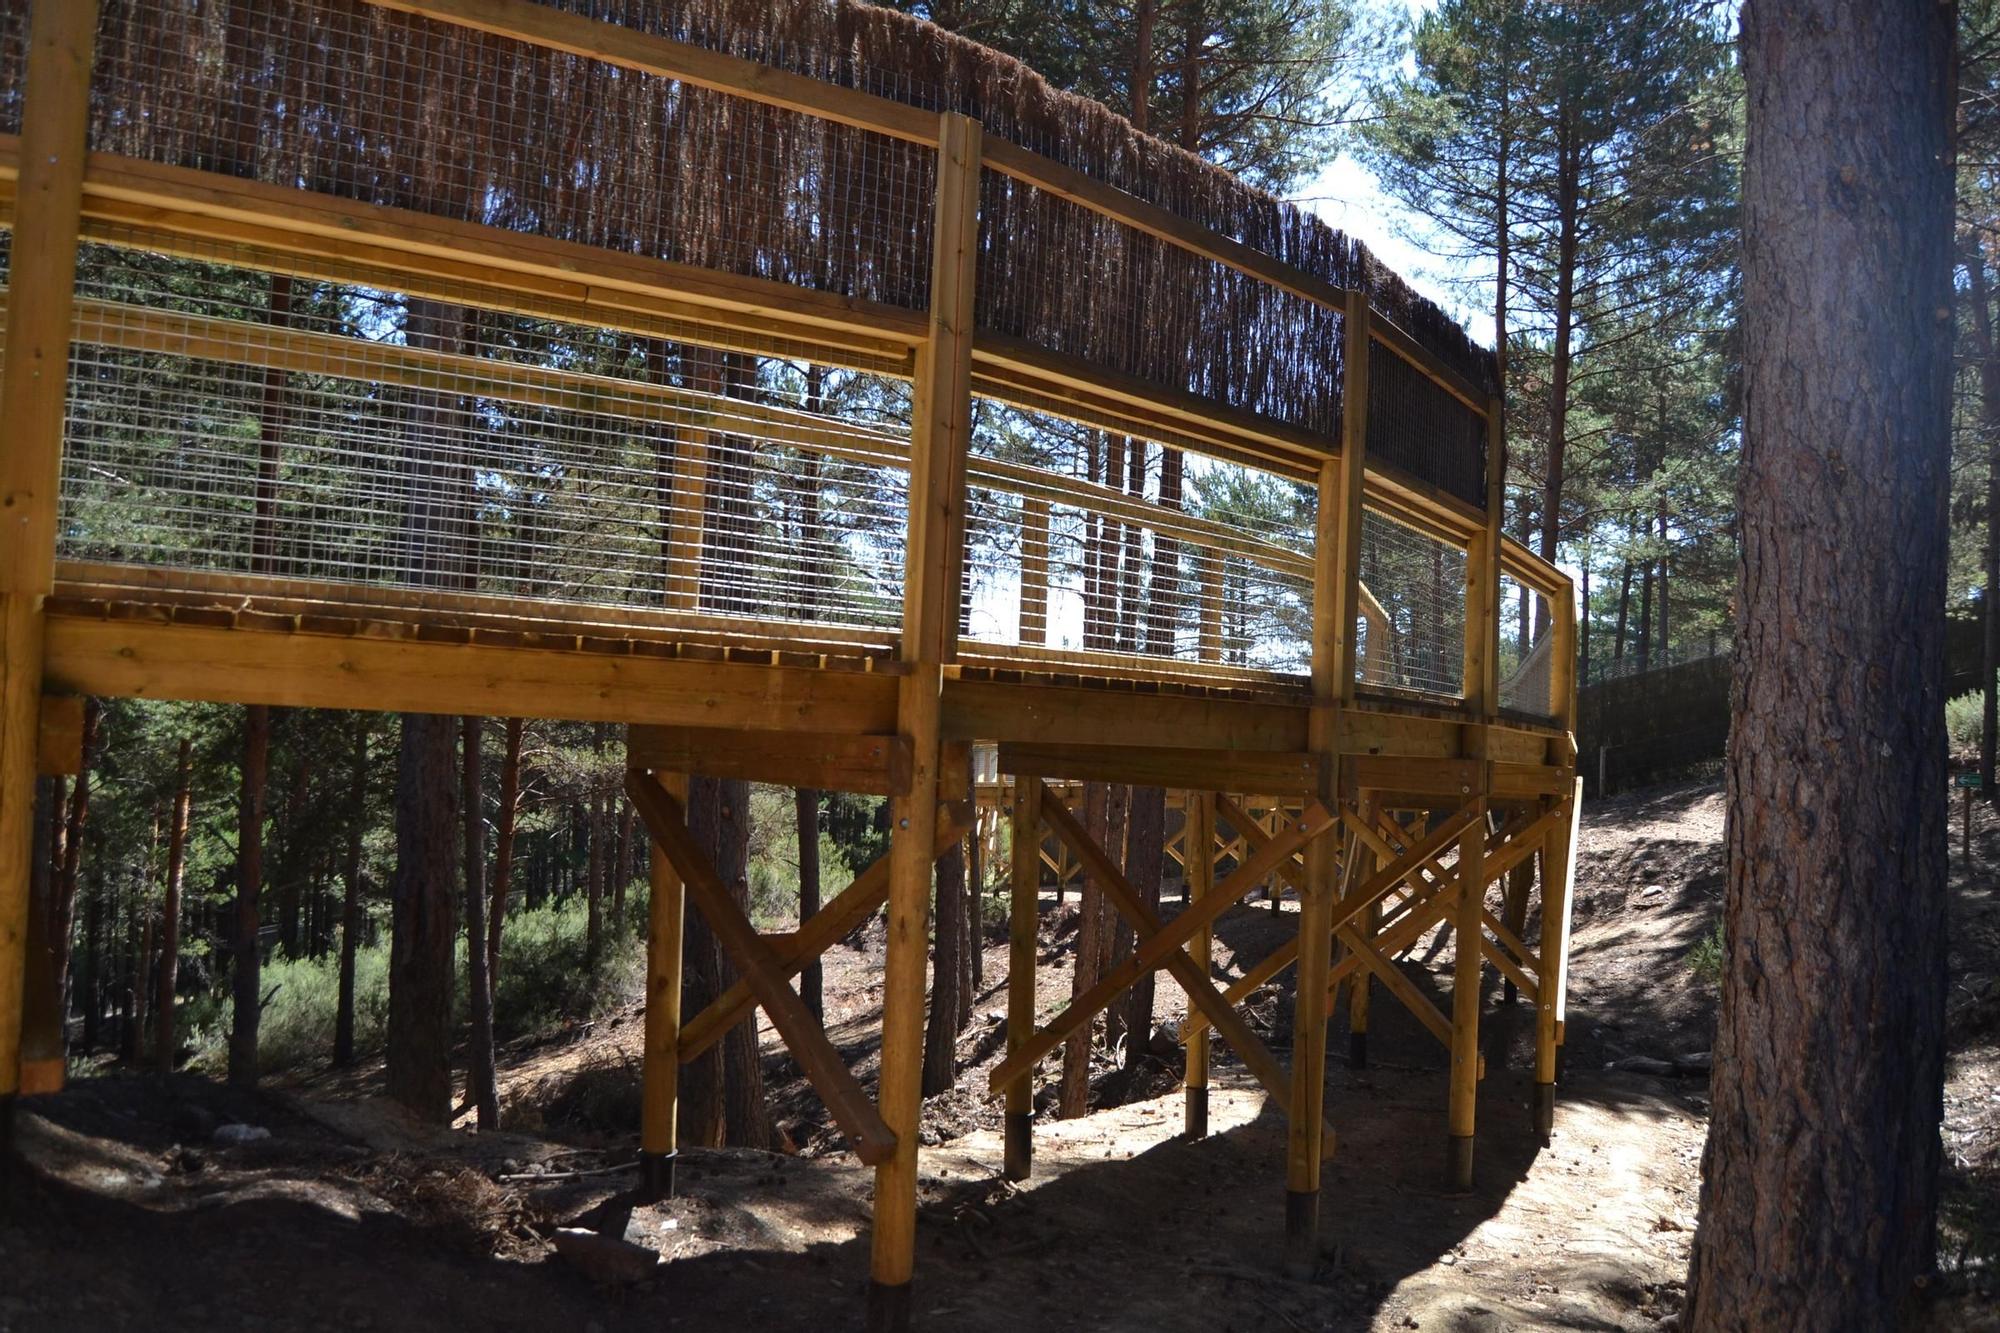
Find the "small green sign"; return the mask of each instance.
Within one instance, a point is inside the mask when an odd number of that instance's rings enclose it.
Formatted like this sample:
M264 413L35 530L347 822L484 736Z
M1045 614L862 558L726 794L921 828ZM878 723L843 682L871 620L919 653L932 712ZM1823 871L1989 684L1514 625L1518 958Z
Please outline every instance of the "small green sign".
M1967 771L1956 774L1955 784L1959 789L1980 790L1983 786L1981 773L1975 771Z

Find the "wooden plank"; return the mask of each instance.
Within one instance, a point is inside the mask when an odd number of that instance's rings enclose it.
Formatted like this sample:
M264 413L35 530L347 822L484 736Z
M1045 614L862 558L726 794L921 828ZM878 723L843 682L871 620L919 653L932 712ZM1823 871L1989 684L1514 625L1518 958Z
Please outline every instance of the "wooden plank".
M45 626L40 601L52 590L79 212L97 0L41 0L30 13L23 90L22 168L14 215L11 263L22 310L7 330L4 369L0 369L0 421L5 421L6 445L0 449L0 504L8 518L0 527L0 1102L61 1077L62 1009L51 980L37 988L38 1030L23 1031L28 1019L30 897L34 870L34 801L45 668Z
M885 675L466 643L447 644L85 617L51 613L47 618L49 688L78 694L285 706L623 722L879 733L894 729L897 678Z
M1220 698L1124 694L1086 687L1017 684L958 679L945 682L944 733L953 737L1018 743L1129 744L1154 738L1193 749L1296 752L1305 749L1306 709L1304 705Z
M1470 1141L1474 1133L1478 1078L1481 956L1477 943L1481 937L1481 919L1486 889L1492 874L1486 859L1486 831L1482 804L1479 826L1468 830L1460 842L1456 874L1460 882L1456 912L1457 946L1453 971L1448 1114L1448 1134L1464 1146L1453 1150L1454 1186L1467 1189L1471 1183ZM1491 784L1482 780L1482 792Z
M1275 1100L1290 1105L1289 1075L1244 1020L1220 995L1204 971L1178 949L1168 956L1167 969L1188 996L1189 1001L1236 1052L1245 1065ZM1118 867L1092 841L1072 814L1044 789L1042 800L1043 823L1081 859L1121 914L1131 922L1139 940L1149 939L1160 930L1161 922L1132 889ZM1324 1128L1327 1152L1335 1142L1332 1127Z
M43 694L40 701L37 734L37 776L76 776L83 771L84 751L85 700L80 696Z
M626 792L651 836L673 864L683 884L785 1042L862 1161L875 1165L888 1160L895 1149L897 1139L795 991L787 983L780 965L730 895L686 829L682 805L648 774L628 774Z
M1134 951L1105 972L1083 995L1075 997L1062 1013L1015 1048L989 1073L989 1093L998 1094L1033 1071L1033 1067L1143 976L1166 966L1175 957L1186 957L1183 947L1231 906L1264 881L1278 863L1288 860L1335 823L1332 815L1316 802L1309 805L1300 822L1271 840L1211 892L1139 942Z
M787 981L857 928L887 900L890 860L885 852L860 873L849 885L794 931L785 936L765 935L780 974ZM680 1031L677 1050L680 1063L692 1062L712 1047L758 1002L746 980L738 979ZM972 808L965 802L941 803L935 823L935 858L958 841L971 826Z
M907 790L911 761L907 743L899 736L637 725L630 728L627 740L627 763L640 768L876 795L898 795Z
M1343 774L1354 790L1433 794L1458 802L1470 795L1478 779L1478 761L1420 758L1405 756L1358 755L1343 757L1341 762Z
M1020 776L1152 786L1259 792L1275 796L1298 796L1319 790L1319 764L1310 753L1264 753L1223 750L1193 750L1158 746L1076 745L1003 741L998 747L1000 771Z

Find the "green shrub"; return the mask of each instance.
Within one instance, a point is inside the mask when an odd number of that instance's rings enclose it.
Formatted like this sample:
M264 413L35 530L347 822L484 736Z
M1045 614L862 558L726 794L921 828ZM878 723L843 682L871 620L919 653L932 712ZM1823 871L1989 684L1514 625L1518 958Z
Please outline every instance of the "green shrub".
M1971 691L1948 700L1945 705L1945 718L1949 742L1953 749L1974 749L1980 742L1983 718L1983 699L1979 691Z
M510 914L505 927L494 1000L496 1036L502 1040L545 1033L566 1023L592 1018L639 992L643 982L645 894L627 891L625 930L616 929L615 914L606 903L604 948L594 966L587 959L587 904L580 898Z
M1686 959L1687 966L1700 979L1718 986L1721 982L1727 954L1725 927L1723 920L1719 916L1709 930L1690 950Z
M269 958L260 969L260 989L269 999L261 1012L258 1037L258 1065L263 1072L277 1072L331 1057L337 1019L339 964L337 953L317 959ZM387 1015L388 945L385 941L357 951L355 982L355 1037L357 1054L380 1052L385 1036ZM193 1046L191 1065L206 1072L218 1072L225 1063L233 1006L226 994L198 996L184 1003L179 1021L184 1041Z

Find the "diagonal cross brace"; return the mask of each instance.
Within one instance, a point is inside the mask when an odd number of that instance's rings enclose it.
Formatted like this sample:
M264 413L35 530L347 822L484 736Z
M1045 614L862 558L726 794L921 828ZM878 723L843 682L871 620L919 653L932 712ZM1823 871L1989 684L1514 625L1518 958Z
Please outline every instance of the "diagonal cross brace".
M889 856L885 853L857 876L849 886L816 913L795 932L778 940L766 937L782 979L788 981L887 901ZM692 1062L717 1043L758 1002L747 980L741 977L682 1028L677 1054L680 1063ZM971 827L972 811L970 802L940 802L935 854L941 855Z
M1033 1034L991 1071L989 1093L997 1095L1142 977L1169 964L1195 935L1263 881L1273 869L1336 824L1332 815L1316 802L1309 802L1296 823L1266 843L1220 885L1142 941L1136 949L1044 1027Z
M626 790L642 821L678 873L693 900L833 1116L863 1162L874 1166L889 1159L895 1151L896 1137L787 980L780 961L739 908L686 828L682 806L660 783L641 772L628 772Z
M1389 853L1390 863L1365 882L1357 893L1341 899L1334 920L1335 933L1352 922L1369 904L1379 900L1449 849L1449 845L1476 817L1469 807L1455 813L1401 856ZM1233 1005L1281 973L1296 960L1299 944L1297 937L1287 941L1229 986L1223 997ZM1334 983L1352 972L1353 968L1345 959L1331 974ZM1184 1038L1201 1029L1204 1020L1200 1016L1191 1017Z
M1166 969L1267 1091L1281 1107L1291 1105L1291 1078L1277 1059L1215 987L1204 969L1178 948L1168 955ZM1102 850L1091 839L1073 815L1045 786L1041 806L1045 824L1079 857L1122 914L1131 922L1140 941L1147 940L1160 932L1161 923ZM1323 1126L1325 1152L1332 1151L1335 1137L1331 1126Z

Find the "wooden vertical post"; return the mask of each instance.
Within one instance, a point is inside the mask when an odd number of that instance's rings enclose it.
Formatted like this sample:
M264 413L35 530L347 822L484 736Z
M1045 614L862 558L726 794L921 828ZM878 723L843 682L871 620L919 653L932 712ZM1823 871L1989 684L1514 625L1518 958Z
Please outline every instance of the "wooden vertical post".
M5 421L6 447L0 450L0 1147L11 1138L11 1108L21 1085L21 1040L32 874L38 738L43 668L43 600L53 588L58 497L90 79L97 14L97 0L37 0L30 19L4 372L0 372L0 421Z
M1034 1033L1036 1016L1036 967L1041 869L1041 783L1035 779L1015 778L1011 815L1011 887L1009 933L1009 974L1007 998L1007 1044L1010 1055ZM1027 1180L1032 1171L1032 1077L1025 1073L1008 1086L1005 1093L1004 1172L1008 1180Z
M1368 1056L1368 1034L1372 993L1370 968L1357 967L1349 981L1350 1066L1356 1069L1366 1069ZM1344 878L1349 883L1359 887L1375 869L1376 857L1366 844L1356 839L1353 850L1356 864ZM1380 901L1370 904L1357 924L1362 934L1372 940L1377 931L1381 910ZM1375 827L1378 814L1377 802L1372 795L1362 794L1358 806L1358 815L1363 824L1371 829Z
M1198 628L1198 658L1205 663L1221 662L1224 655L1223 620L1223 584L1224 562L1222 552L1209 548L1197 548L1199 587Z
M1207 791L1186 793L1186 823L1183 842L1183 865L1190 908L1214 888L1215 795ZM1210 1027L1203 1023L1187 1041L1185 1085L1184 1131L1189 1140L1204 1138L1208 1132ZM1187 945L1190 955L1205 977L1211 973L1212 931L1205 925Z
M1568 814L1548 836L1544 851L1543 884L1539 939L1535 1041L1536 1061L1534 1115L1536 1134L1543 1145L1552 1141L1557 1058L1563 1015L1575 837L1582 796L1582 781L1573 785Z
M676 442L673 487L671 498L666 579L667 605L674 610L698 611L706 507L707 445L694 431L682 431Z
M1472 1182L1476 1102L1478 1084L1482 917L1485 896L1484 849L1487 827L1485 799L1492 789L1491 762L1484 762L1475 794L1482 814L1459 843L1460 890L1456 911L1450 1085L1448 1110L1447 1181L1455 1189L1470 1190ZM1464 676L1465 708L1472 721L1465 729L1467 757L1490 761L1486 738L1498 704L1498 645L1500 546L1503 528L1505 454L1501 400L1489 399L1485 523L1468 552Z
M650 896L647 947L647 981L642 1072L642 1106L640 1148L641 1194L656 1201L675 1195L679 1051L681 1016L685 885L660 846L648 839ZM685 774L659 774L654 776L681 805L687 801L688 780Z
M1345 314L1343 426L1340 456L1320 463L1314 554L1311 689L1308 744L1319 763L1319 799L1331 809L1339 808L1338 718L1340 709L1354 701L1360 536L1366 453L1370 313L1363 292L1350 293ZM1336 839L1323 835L1308 844L1301 902L1288 1135L1286 1269L1297 1277L1309 1277L1319 1262L1319 1190L1324 1143L1323 1126L1328 979L1331 968L1332 926L1339 870Z
M970 376L981 128L977 122L953 112L941 115L929 331L916 362L901 656L905 671L898 686L898 727L913 756L908 792L891 800L891 852L880 1086L880 1114L897 1141L893 1154L876 1168L869 1318L871 1330L907 1329L914 1257L917 1162L928 930L940 771L940 722L943 664L955 638L961 583L966 461L971 420Z
M1048 500L1032 496L1023 498L1022 543L1022 586L1018 637L1022 644L1044 645L1048 642L1049 554L1051 507Z

